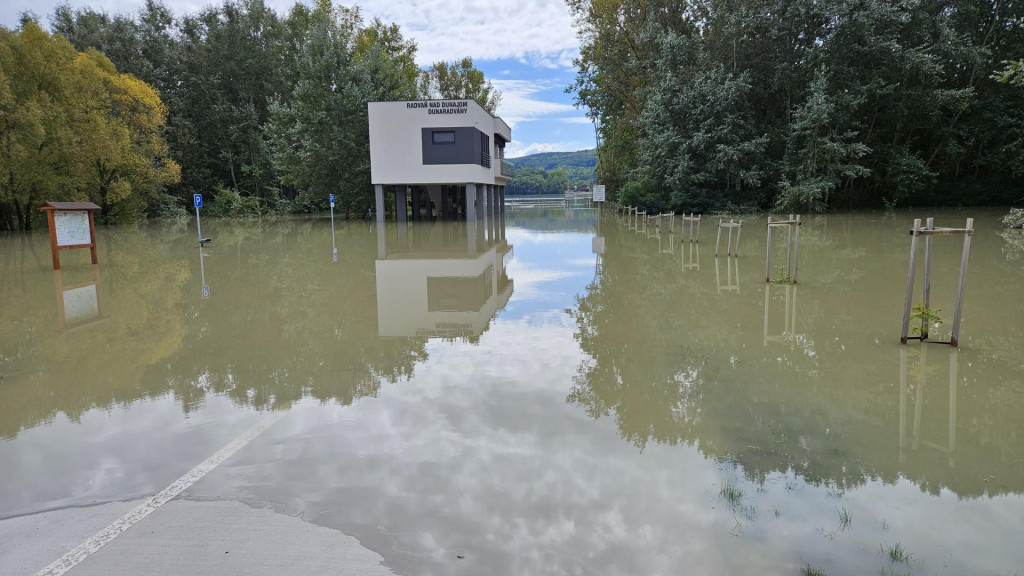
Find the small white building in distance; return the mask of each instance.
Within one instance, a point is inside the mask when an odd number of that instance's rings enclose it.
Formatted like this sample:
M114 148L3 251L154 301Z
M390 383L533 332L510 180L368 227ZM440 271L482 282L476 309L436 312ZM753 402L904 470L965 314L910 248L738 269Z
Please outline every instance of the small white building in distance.
M375 187L377 223L383 223L385 211L385 185L395 188L396 221L405 222L409 213L414 221L424 219L492 221L504 211L504 189L512 168L504 159L504 147L511 139L511 129L502 119L492 115L471 98L450 100L389 101L368 103L371 180Z

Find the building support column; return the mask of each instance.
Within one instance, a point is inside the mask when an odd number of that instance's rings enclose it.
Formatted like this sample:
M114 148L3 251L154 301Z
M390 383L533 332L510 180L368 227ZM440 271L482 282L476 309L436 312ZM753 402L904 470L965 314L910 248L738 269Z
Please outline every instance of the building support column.
M485 220L486 213L484 203L484 190L483 185L473 184L475 192L474 197L476 207L477 219L482 222Z
M474 222L477 218L476 193L476 185L468 182L465 186L466 192L466 218L467 222Z
M505 231L505 186L499 186L500 196L499 204L500 214L498 221L499 227L499 241L506 242Z
M395 189L395 200L396 222L404 225L407 221L407 197L408 197L406 185L397 185L393 188Z
M384 217L385 211L384 200L383 185L378 184L374 185L375 190L376 218L378 226L382 226L384 222Z
M495 241L495 230L496 232L495 219L496 214L495 207L495 185L486 185L487 207L487 239L492 242Z

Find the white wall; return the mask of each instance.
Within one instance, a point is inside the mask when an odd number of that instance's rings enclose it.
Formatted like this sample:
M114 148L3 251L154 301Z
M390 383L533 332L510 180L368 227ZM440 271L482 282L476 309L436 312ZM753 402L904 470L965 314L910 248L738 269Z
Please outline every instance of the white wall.
M473 258L453 258L376 260L376 275L379 336L469 337L481 335L498 309L507 304L512 292L512 282L499 293L498 277L503 267L503 255L493 248ZM492 267L492 293L480 310L476 312L448 311L430 311L428 300L428 277L475 277L484 272L488 266Z
M372 184L457 184L472 183L495 184L498 163L494 155L494 135L496 131L510 140L512 134L504 122L492 116L474 100L428 100L416 101L368 102L371 170ZM491 141L492 167L487 168L474 164L444 165L423 165L422 130L426 127L474 127L488 135ZM430 110L445 109L431 106L444 102L467 102L466 114L430 114ZM503 178L496 182L504 183Z

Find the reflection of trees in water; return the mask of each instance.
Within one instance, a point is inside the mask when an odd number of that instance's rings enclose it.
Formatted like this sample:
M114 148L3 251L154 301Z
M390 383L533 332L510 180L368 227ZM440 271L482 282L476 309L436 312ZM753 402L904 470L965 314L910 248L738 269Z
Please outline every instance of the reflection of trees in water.
M166 386L147 386L142 378L147 366L167 361L181 345L185 319L175 313L184 298L182 290L189 277L187 258L173 244L174 235L157 226L146 236L128 229L99 229L100 297L108 321L86 330L62 335L54 332L58 322L54 271L49 261L46 235L9 237L0 243L5 267L0 284L4 302L0 312L0 438L13 438L22 429L52 421L59 412L74 422L92 408L125 405L139 399L159 396L167 392ZM92 279L92 268L80 253L65 255L62 275L64 287Z
M597 222L597 209L583 204L577 204L575 208L528 208L512 210L507 210L505 214L505 222L507 227L523 228L536 231L551 231L558 232L571 231L589 233L594 232ZM567 210L571 211L571 221L567 222ZM609 207L604 210L611 211Z
M382 339L377 336L374 262L377 244L364 225L345 226L338 231L339 262L332 264L329 227L309 220L283 220L272 224L219 222L209 225L217 244L206 249L205 270L212 297L201 301L197 247L189 234L158 224L139 231L123 230L105 231L101 240L101 297L108 321L86 331L62 335L55 333L56 305L45 235L37 248L18 241L0 243L4 252L2 288L5 301L0 316L0 438L13 438L20 430L53 420L59 412L74 420L92 408L105 408L172 393L186 413L201 405L207 393L226 394L241 405L265 409L284 408L304 397L347 404L360 397L377 394L381 380L393 382L411 375L415 363L426 359L425 339ZM74 281L74 266L65 268L65 282Z
M1007 260L1013 261L1024 258L1024 231L1016 230L1001 231L1000 234L1004 241L1002 251Z
M845 270L835 276L815 269L814 281L802 286L793 344L762 341L764 289L768 289L772 309L782 314L781 287L744 284L740 294L717 294L709 272L681 270L676 259L657 252L651 240L612 222L602 230L608 239L600 275L576 301L576 338L589 359L581 365L567 400L580 406L593 418L614 417L622 438L642 449L649 443L696 445L706 456L739 464L752 481L776 472L799 474L808 482L846 489L874 479L892 483L904 476L933 494L946 487L964 498L1024 490L1024 463L1020 458L1019 412L1024 406L1020 385L1007 381L1020 373L993 349L962 353L956 410L949 411L949 360L945 354L935 354L909 378L923 377L928 383L921 393L925 435L944 438L951 411L959 431L954 466L947 455L918 450L900 462L899 438L900 408L899 345L875 341L875 326L895 324L890 316L863 302L876 298L867 282L893 262L866 263L863 249L847 249L842 229L834 226L831 239L819 231L808 235L814 242L828 244L816 257L821 268ZM818 274L829 276L824 288L818 281ZM848 282L864 276L860 285ZM917 394L914 383L906 393Z

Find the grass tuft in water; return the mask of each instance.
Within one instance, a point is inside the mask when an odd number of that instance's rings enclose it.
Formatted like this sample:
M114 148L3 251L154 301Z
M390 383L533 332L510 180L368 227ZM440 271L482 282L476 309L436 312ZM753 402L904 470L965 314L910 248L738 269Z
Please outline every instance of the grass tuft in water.
M852 513L844 506L837 509L840 524L839 528L842 532L849 528L852 524Z
M891 563L896 563L909 564L912 558L912 554L907 551L898 541L896 544L887 547L884 545L880 545L880 552L883 557L887 557Z
M801 576L828 576L827 572L820 568L813 567L808 564L802 567L800 572Z
M720 492L720 496L728 503L732 506L738 506L741 502L745 494L743 488L733 480L727 480L722 485Z

